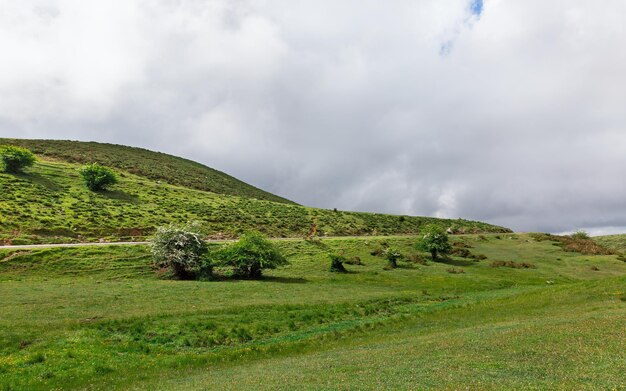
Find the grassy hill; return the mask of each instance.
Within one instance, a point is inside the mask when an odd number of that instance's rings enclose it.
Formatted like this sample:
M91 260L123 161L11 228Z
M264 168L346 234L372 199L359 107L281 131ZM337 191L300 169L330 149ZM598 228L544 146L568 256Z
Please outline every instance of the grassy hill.
M118 169L120 182L108 191L93 193L84 186L78 174L79 164L60 160L64 155L56 150L58 146L76 145L77 150L89 151L93 145L94 154L121 151L126 153L101 162L123 167L133 166L137 160L146 165L163 166L165 161L175 161L179 158L131 148L89 143L64 144L67 142L31 141L21 145L36 146L35 151L45 152L37 163L23 174L0 173L0 244L19 244L82 241L144 240L153 233L156 227L170 223L184 223L188 221L199 221L209 237L220 238L236 237L244 231L258 230L272 237L304 237L313 223L317 224L319 234L332 236L414 234L426 223L436 222L447 228L453 227L460 232L511 232L505 228L474 221L335 211L304 207L299 205L211 192L169 183L144 175L142 171ZM183 178L188 172L181 166L175 169L183 171L171 176ZM146 156L165 159L162 161L142 160ZM84 160L91 153L85 152ZM190 162L180 159L185 164Z
M37 140L0 138L0 145L14 145L27 148L37 154L57 160L74 163L97 163L122 170L145 178L194 189L208 191L219 194L239 196L283 203L294 204L293 202L250 185L224 173L190 160L166 154L133 147L104 143L58 140Z
M519 234L456 235L455 246L487 257L479 262L455 255L439 262L425 261L426 255L415 250L416 237L327 238L318 243L295 240L276 241L292 264L284 268L268 271L262 281L236 280L225 277L208 282L160 280L153 271L146 245L0 251L0 389L156 389L189 390L212 389L485 389L623 389L626 360L626 264L614 255L585 255L567 250L551 237ZM398 269L384 270L386 261L374 254L385 242L416 261L402 261ZM347 265L350 274L329 273L329 252L361 257L363 265Z
M626 253L626 234L617 234L615 235L609 235L603 236L593 237L593 240L610 249L617 251Z

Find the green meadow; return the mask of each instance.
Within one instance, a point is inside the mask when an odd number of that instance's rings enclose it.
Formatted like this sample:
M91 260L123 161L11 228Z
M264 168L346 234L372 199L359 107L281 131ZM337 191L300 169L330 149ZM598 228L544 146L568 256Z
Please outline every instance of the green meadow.
M235 279L219 268L213 281L174 281L160 278L152 267L148 247L142 245L20 250L0 249L0 390L73 389L426 389L624 389L626 368L626 263L614 255L589 255L568 251L558 243L535 234L451 235L456 249L465 249L435 263L415 248L417 237L332 238L319 241L276 240L291 265L266 272L261 281ZM361 264L347 264L348 274L329 273L329 253L359 258ZM376 254L385 245L396 247L405 257L397 269L385 270L386 260Z

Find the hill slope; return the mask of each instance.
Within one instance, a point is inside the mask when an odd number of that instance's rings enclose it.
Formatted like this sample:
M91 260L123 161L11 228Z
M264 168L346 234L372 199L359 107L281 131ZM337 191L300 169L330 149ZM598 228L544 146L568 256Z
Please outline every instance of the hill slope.
M453 226L460 232L510 232L505 228L472 221L333 211L237 196L218 194L165 183L120 170L120 182L108 191L94 193L86 189L78 174L79 164L47 160L46 156L40 156L40 161L24 173L15 175L0 172L0 244L23 244L43 242L114 240L141 240L152 234L156 227L170 223L182 223L194 220L200 222L209 236L220 238L236 237L244 231L257 230L274 237L302 237L308 233L312 223L317 224L319 236L415 234L423 224L434 222L447 228Z
M0 145L14 145L27 148L40 155L68 162L79 163L91 163L96 162L103 165L123 170L143 177L189 188L213 192L219 194L232 195L284 203L294 204L294 202L259 189L224 173L187 159L145 149L105 143L53 140L6 139L0 138Z
M592 239L597 242L606 247L613 250L626 253L626 234L617 234L615 235L610 235L593 237Z

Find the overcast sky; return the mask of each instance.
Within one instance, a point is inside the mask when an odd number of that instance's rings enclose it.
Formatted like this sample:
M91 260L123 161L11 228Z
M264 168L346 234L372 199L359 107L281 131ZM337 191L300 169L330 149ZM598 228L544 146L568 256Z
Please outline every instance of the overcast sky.
M297 202L318 207L483 220L522 231L566 231L584 228L593 232L625 231L626 223L626 2L622 0L425 0L156 1L94 0L44 1L0 0L0 137L91 140L139 146L191 158Z

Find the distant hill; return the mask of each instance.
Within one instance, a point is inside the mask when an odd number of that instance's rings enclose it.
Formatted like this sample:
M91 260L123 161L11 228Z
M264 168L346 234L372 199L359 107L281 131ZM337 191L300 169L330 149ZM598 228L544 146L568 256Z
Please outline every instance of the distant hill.
M0 138L0 145L14 145L27 148L37 154L71 163L91 163L96 162L103 165L116 168L144 177L194 189L208 191L219 194L232 195L284 203L294 204L294 202L257 188L222 172L190 160L162 153L139 148L113 144L59 140L45 140L11 139Z
M304 237L315 223L318 234L331 236L416 234L424 224L433 223L465 233L511 232L505 228L474 221L325 210L301 206L264 192L226 175L184 159L134 148L93 143L72 143L67 142L10 140L14 144L30 147L38 154L40 160L23 174L0 174L0 244L15 244L109 240L143 240L152 234L156 227L170 223L199 222L211 238L231 238L250 230L257 230L273 237ZM102 156L95 161L117 168L120 182L108 191L95 193L86 189L78 174L79 162L93 161L95 156ZM240 194L232 195L197 189L193 181L203 172L223 179L223 188ZM168 170L158 171L161 166L168 166ZM258 197L277 198L279 202ZM0 139L1 145L9 140ZM72 151L70 146L76 146L76 151ZM187 166L197 169L187 171ZM161 180L165 175L171 180Z

